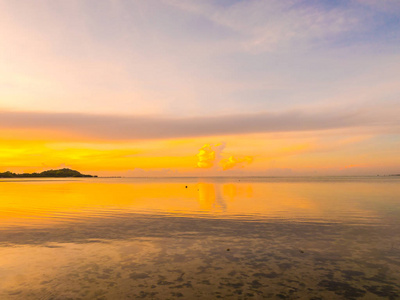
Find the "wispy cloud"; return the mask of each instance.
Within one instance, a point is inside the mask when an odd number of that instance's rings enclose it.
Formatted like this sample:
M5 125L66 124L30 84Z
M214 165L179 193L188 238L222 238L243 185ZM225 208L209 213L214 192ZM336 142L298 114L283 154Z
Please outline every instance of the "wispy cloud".
M375 95L370 93L379 85L398 82L399 12L398 1L349 0L345 1L250 0L246 1L177 1L173 0L155 1L134 1L116 0L102 1L93 9L91 1L32 1L0 1L0 82L0 107L8 109L45 111L99 113L172 114L183 117L196 114L211 115L226 113L268 111L274 109L285 109L317 103L329 104L339 98L349 100L348 89L352 88L352 95L363 95L361 101L385 101L399 95L399 88L385 89L384 94Z
M371 107L361 109L328 111L324 110L316 111L291 111L275 113L241 114L206 117L181 118L153 116L101 115L66 113L15 112L0 111L0 129L50 129L58 131L68 132L94 139L124 140L135 139L155 139L225 135L270 132L287 132L314 131L345 128L363 128L383 132L398 132L400 125L398 117L400 112L398 107L384 108Z
M187 1L165 0L165 2L191 14L201 16L218 25L237 34L230 41L229 45L232 49L246 51L254 53L277 51L296 45L296 49L315 46L313 41L330 40L337 38L341 38L348 33L352 34L365 32L374 26L373 13L366 7L373 4L354 1L349 1L345 6L337 3L321 2L267 0L233 1L228 4L222 5L212 1ZM396 3L387 3L386 7L394 7Z

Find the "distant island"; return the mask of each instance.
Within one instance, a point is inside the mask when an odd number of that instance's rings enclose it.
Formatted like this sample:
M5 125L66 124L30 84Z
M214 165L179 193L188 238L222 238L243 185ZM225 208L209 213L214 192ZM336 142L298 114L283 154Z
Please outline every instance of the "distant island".
M64 169L54 170L50 170L39 173L25 173L19 174L13 173L9 171L1 173L0 174L0 178L58 178L79 177L98 177L95 175L88 175L82 174L76 170L72 170L67 168L62 168Z

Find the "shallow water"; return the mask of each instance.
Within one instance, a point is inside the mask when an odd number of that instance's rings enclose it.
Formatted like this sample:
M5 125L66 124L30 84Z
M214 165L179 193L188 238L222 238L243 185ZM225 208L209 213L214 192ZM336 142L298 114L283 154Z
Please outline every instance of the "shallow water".
M131 179L123 178L103 179L39 180L0 180L0 299L127 299L131 298L168 299L213 299L217 298L236 299L398 299L400 295L400 177L326 177L322 178L166 178Z

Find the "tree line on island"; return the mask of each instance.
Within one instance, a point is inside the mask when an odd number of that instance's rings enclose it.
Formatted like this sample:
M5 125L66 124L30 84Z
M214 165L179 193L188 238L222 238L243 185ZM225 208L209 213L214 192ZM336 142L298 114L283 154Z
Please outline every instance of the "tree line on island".
M9 171L1 173L0 174L0 178L43 178L56 177L60 178L75 177L98 177L95 175L89 175L81 174L80 172L66 168L55 170L50 170L39 173L25 173L19 174L13 173Z

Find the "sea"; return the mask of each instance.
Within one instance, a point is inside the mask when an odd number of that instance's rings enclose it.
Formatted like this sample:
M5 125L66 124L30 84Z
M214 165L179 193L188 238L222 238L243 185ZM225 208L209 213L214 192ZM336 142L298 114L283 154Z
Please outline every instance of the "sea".
M0 299L247 299L400 299L400 177L393 176L367 177L319 177L143 178L0 179Z

